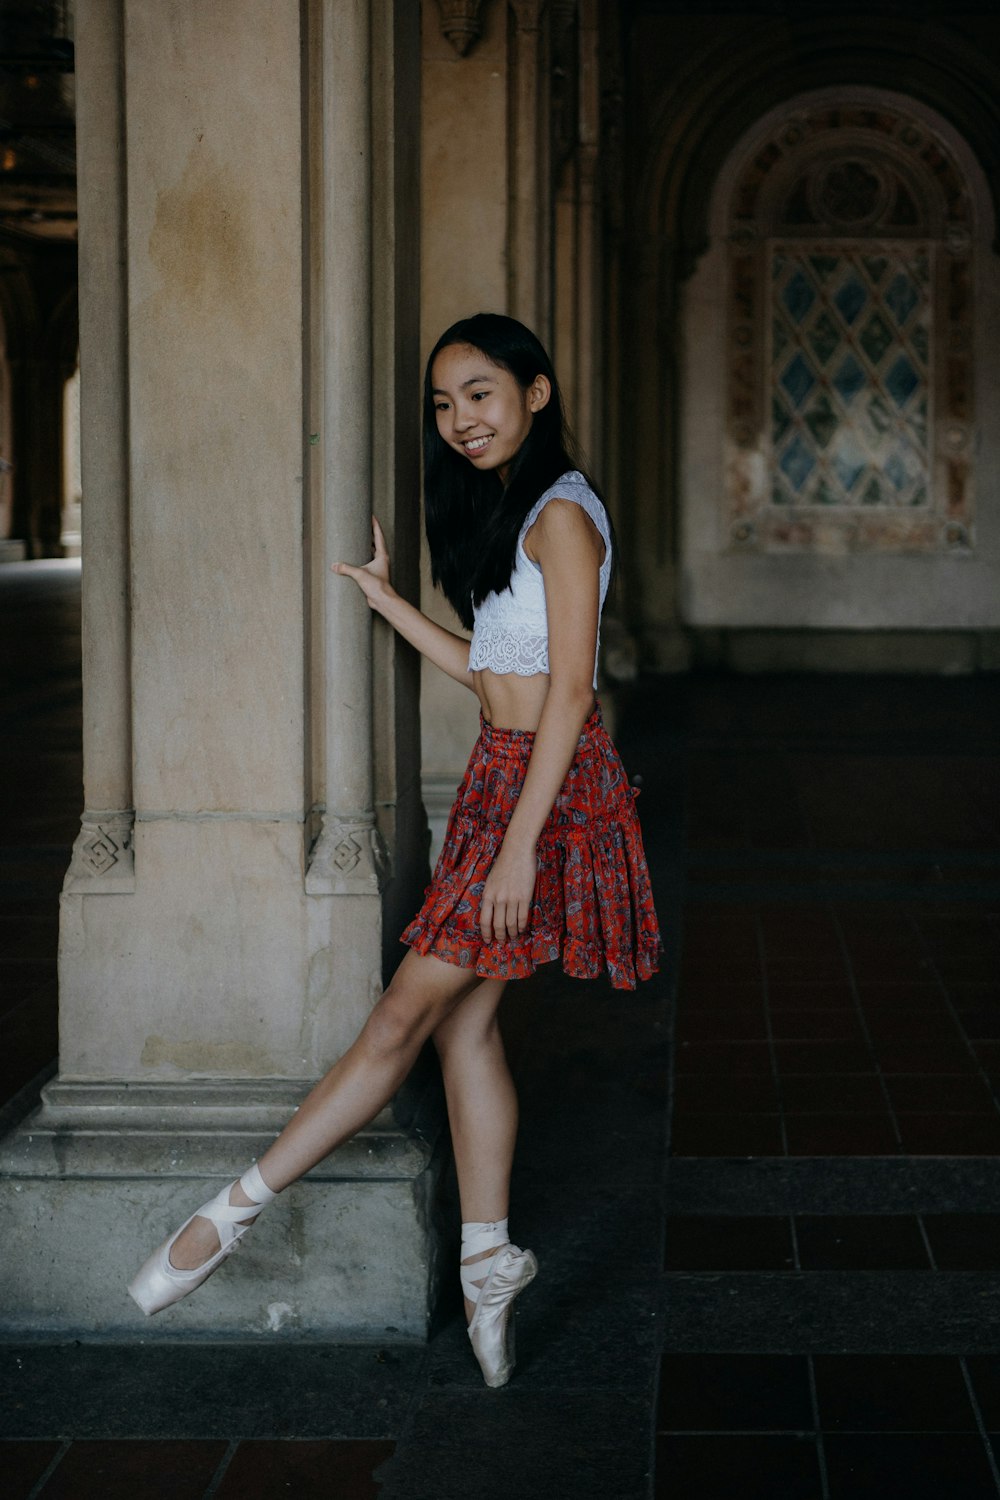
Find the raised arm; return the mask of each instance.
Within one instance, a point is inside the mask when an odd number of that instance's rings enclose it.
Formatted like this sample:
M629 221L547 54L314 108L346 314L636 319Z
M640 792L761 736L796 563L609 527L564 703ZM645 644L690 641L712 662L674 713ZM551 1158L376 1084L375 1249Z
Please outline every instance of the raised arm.
M542 569L546 597L550 685L540 717L523 786L499 852L484 887L480 921L485 940L511 938L527 929L536 874L536 843L575 754L580 732L594 705L593 676L600 607L600 573L604 544L596 527L579 505L567 500L549 500L525 541L526 549Z
M474 679L468 669L469 640L436 624L395 592L390 583L388 552L381 526L373 516L373 558L367 565L359 566L339 562L332 565L332 571L352 579L362 591L370 607L384 618L417 650L448 675L474 692Z

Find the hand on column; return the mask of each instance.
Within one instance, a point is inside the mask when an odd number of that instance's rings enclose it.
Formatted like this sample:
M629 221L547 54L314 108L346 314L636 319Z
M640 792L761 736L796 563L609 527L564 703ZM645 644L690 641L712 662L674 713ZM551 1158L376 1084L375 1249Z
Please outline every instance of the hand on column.
M361 566L338 562L331 564L331 571L354 580L364 594L370 608L377 609L391 589L388 552L383 531L374 515L372 521L373 543L373 556L370 562Z

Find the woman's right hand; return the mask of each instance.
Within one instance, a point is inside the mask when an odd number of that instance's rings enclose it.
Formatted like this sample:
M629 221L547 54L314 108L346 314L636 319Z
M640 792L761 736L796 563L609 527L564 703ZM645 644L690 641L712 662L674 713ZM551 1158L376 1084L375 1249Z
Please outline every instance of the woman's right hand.
M370 607L377 610L391 590L388 553L383 530L374 515L372 521L373 543L373 556L370 562L360 567L343 562L336 562L331 565L331 571L354 580L364 594Z

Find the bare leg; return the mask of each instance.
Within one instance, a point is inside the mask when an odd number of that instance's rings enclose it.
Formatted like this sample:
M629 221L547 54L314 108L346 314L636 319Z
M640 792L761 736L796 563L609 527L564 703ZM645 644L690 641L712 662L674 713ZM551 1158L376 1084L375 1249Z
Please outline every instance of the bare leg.
M266 1185L280 1192L373 1119L394 1094L411 1069L425 1041L464 998L483 983L474 972L410 951L353 1044L312 1090L258 1165ZM210 1221L197 1216L170 1248L170 1262L180 1270L198 1267L220 1247L217 1233ZM251 1202L237 1185L232 1188L229 1201L235 1205Z
M498 1025L497 1012L505 982L486 979L436 1027L433 1036L442 1065L458 1180L463 1221L492 1223L508 1216L510 1178L518 1121L518 1104ZM492 1255L496 1246L468 1259L468 1265ZM467 1321L472 1319L474 1304L465 1298Z

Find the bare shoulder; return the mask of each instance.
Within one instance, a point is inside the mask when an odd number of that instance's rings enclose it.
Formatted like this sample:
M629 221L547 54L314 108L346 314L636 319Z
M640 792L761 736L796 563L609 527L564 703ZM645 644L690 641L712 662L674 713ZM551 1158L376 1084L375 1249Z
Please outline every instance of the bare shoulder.
M554 496L546 502L537 518L525 536L524 545L527 556L540 564L568 548L575 551L589 549L599 560L604 550L604 542L597 527L586 511L578 502L558 496Z

